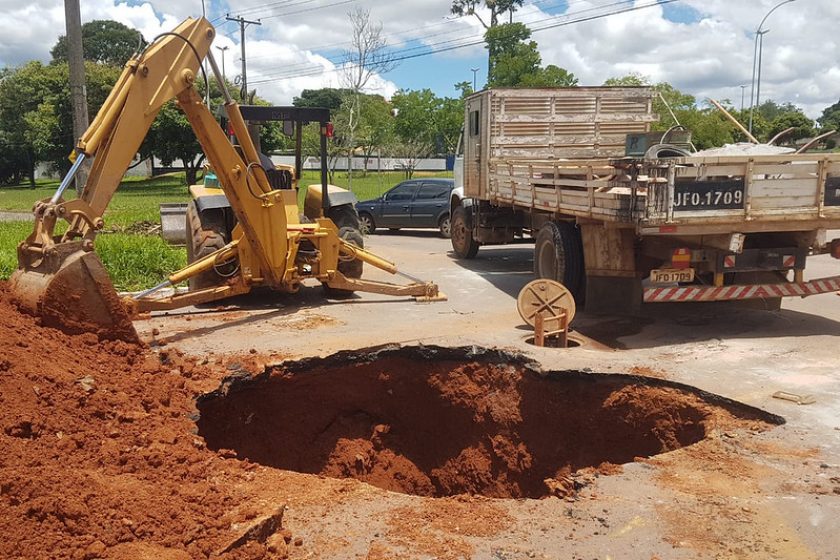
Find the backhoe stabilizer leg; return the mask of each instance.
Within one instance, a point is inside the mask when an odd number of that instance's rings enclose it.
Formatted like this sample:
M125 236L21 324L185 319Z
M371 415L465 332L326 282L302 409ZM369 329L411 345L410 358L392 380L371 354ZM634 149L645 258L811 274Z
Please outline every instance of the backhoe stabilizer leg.
M437 284L431 282L400 285L384 282L360 279L351 279L336 271L330 275L330 279L325 283L331 288L348 291L355 291L373 293L384 295L412 297L419 302L445 301L449 298L439 290Z
M240 283L236 283L229 285L223 285L192 291L156 298L146 297L137 299L133 298L125 298L126 306L130 308L133 314L146 313L154 311L168 311L195 305L203 304L245 294L251 291L250 286Z

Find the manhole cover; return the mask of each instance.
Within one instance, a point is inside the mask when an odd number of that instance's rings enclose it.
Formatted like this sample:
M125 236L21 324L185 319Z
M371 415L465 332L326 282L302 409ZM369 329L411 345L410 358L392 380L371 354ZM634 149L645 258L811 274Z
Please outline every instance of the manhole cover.
M761 411L687 387L642 377L571 372L541 373L522 356L470 348L411 347L337 354L330 357L287 363L252 378L228 379L219 390L199 398L198 430L212 449L234 449L238 456L267 466L340 478L354 478L388 490L426 496L447 496L465 493L492 497L537 498L550 494L553 480L562 479L581 468L625 463L700 442L712 427L734 427L781 421Z

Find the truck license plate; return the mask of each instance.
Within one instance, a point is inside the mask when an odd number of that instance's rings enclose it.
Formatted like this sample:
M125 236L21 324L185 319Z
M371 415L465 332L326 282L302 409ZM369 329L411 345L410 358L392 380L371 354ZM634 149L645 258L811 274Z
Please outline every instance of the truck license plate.
M677 181L675 185L674 200L674 211L683 211L744 209L744 179L735 180L703 181Z
M692 282L695 276L695 270L692 268L688 268L684 269L655 269L651 271L650 279L651 283L666 284Z

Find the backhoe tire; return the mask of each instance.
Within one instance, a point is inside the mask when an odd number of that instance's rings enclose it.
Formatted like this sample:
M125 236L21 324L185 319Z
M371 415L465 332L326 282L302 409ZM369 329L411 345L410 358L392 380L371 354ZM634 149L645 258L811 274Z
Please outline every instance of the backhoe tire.
M450 225L450 234L452 247L455 254L458 258L467 259L471 259L475 257L479 249L480 245L473 237L471 222L468 218L467 211L463 206L459 206L452 213Z
M585 273L582 242L580 232L573 224L565 222L548 222L539 231L536 237L534 252L534 269L536 277L550 279L562 283L572 294L578 304L582 304L584 288Z
M330 211L330 217L339 228L339 237L348 242L361 248L364 248L364 240L361 232L358 226L358 216L355 210L352 206L347 205L352 211L352 216L348 211L344 210L334 214ZM364 262L358 259L346 261L339 261L337 268L345 277L352 279L357 279L362 277ZM351 295L354 291L332 288L324 284L324 289L328 297L337 298L345 298ZM340 224L352 224L355 218L356 226Z
M217 212L206 212L199 215L194 202L189 202L186 214L186 228L189 236L187 244L187 261L191 263L225 246L229 241L229 235L224 217L221 211ZM189 287L192 291L220 285L226 278L212 269L188 279Z
M360 230L359 216L354 206L350 204L345 204L332 207L327 211L327 215L340 230L343 228L347 227Z

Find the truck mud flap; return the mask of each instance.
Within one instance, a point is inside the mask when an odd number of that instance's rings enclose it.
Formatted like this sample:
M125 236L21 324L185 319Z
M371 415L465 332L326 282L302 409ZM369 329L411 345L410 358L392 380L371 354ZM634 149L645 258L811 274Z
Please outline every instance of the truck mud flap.
M704 286L646 287L643 291L643 299L644 303L724 301L789 297L804 297L820 294L840 291L840 275L801 283L793 282L774 284L748 285L733 285L720 287Z

